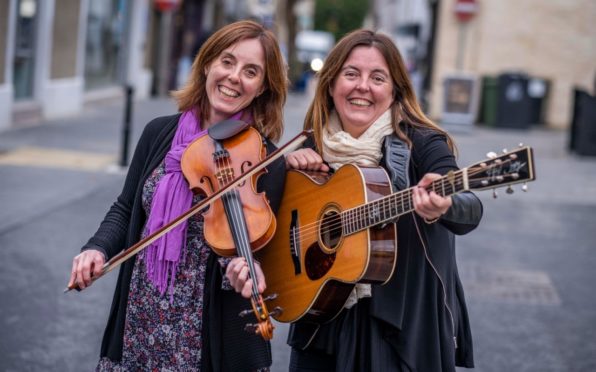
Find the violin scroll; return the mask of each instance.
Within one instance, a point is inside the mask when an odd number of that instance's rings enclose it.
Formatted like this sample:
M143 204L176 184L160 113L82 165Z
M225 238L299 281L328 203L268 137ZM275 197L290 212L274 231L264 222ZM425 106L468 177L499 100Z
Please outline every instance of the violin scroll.
M277 294L272 294L264 299L260 295L256 301L251 299L252 310L244 310L238 315L242 317L252 312L256 315L258 323L250 323L246 324L244 329L245 331L259 335L266 340L270 340L273 336L274 327L270 318L281 314L282 310L280 307L275 307L272 311L268 311L264 301L276 298Z

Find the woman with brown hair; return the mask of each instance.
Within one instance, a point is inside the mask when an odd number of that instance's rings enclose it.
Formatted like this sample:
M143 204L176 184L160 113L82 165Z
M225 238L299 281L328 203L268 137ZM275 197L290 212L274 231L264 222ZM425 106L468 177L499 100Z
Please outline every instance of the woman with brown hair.
M455 365L473 367L471 334L462 286L458 274L455 256L454 234L464 234L477 227L482 215L482 203L470 192L445 197L426 189L432 181L457 168L454 155L455 148L451 137L423 114L417 101L402 58L392 40L382 34L367 30L357 30L343 37L331 51L319 73L315 96L306 116L304 127L314 129L314 141L307 147L286 155L286 163L289 168L316 171L333 171L348 163L362 166L379 166L385 169L395 191L412 187L413 213L405 214L396 221L398 249L397 266L385 285L357 283L337 316L325 324L310 323L303 320L292 324L288 341L292 349L290 371L455 371ZM228 268L227 275L235 289L244 294L251 285L236 274L243 263L234 261Z
M135 151L122 192L105 217L98 230L74 259L69 285L83 289L92 283L92 276L99 274L105 261L157 230L187 210L201 198L190 191L180 167L181 157L188 145L205 134L208 128L223 120L231 118L246 121L258 130L266 142L267 151L272 152L283 130L282 113L287 91L286 69L276 39L270 31L253 21L240 21L224 27L215 33L206 41L195 59L187 85L174 93L180 113L155 119L146 126ZM270 344L259 337L243 331L244 324L251 319L238 319L238 312L250 307L250 303L233 292L221 274L230 259L217 258L205 241L202 216L196 214L180 227L172 230L121 267L110 315L103 339L98 370L161 370L210 371L267 370L271 363ZM265 193L274 212L280 201L285 169L283 160L268 166L268 173L258 178L257 191Z

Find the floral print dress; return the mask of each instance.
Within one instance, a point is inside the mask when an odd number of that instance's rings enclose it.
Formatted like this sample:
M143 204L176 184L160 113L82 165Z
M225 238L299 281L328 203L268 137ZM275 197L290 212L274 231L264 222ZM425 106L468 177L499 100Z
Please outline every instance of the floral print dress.
M202 328L205 281L208 259L211 252L203 237L203 219L199 213L188 220L186 247L178 267L172 303L170 300L169 289L163 297L147 278L143 253L137 255L130 284L123 344L123 353L121 363L116 363L107 358L102 358L97 367L97 371L134 371L138 370L157 371L201 371ZM158 182L165 174L165 167L163 161L145 182L142 197L143 207L149 216L153 194ZM200 199L195 196L193 204ZM148 234L144 228L143 237Z

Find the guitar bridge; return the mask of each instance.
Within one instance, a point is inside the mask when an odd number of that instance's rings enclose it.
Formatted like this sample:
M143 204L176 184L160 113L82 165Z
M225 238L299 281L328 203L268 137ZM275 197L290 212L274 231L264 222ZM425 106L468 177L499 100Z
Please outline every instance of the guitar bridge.
M294 265L295 275L299 275L301 273L300 252L300 242L298 228L298 210L292 210L292 216L290 226L290 235L289 233L290 240L289 244L293 265Z

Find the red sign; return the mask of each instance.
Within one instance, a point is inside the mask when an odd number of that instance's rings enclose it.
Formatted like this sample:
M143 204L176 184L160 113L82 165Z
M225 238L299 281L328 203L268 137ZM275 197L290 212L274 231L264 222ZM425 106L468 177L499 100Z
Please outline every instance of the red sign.
M476 0L457 0L455 5L454 10L456 16L460 22L466 22L473 18L473 16L477 13L478 9L478 4Z
M168 11L173 10L178 7L179 3L180 4L181 0L153 0L154 6L160 11Z

